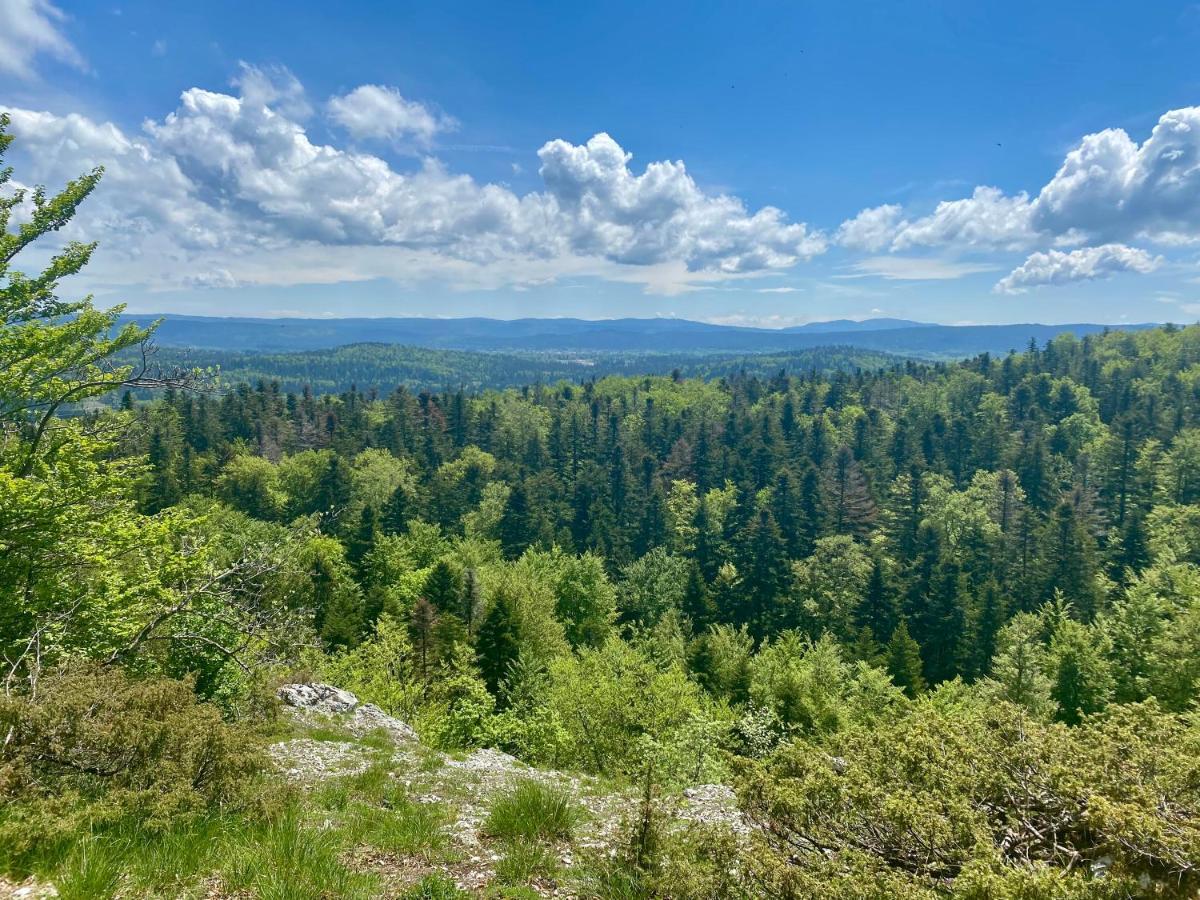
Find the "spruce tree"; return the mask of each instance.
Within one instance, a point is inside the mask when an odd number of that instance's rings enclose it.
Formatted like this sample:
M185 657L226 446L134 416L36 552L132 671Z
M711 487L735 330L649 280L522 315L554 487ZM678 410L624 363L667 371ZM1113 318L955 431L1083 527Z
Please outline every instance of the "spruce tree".
M894 683L905 691L910 698L914 698L925 691L926 686L923 674L923 665L919 647L910 634L905 620L901 619L893 633L887 647L887 669Z
M508 674L510 665L515 662L519 654L519 627L514 606L515 602L507 591L500 591L493 597L490 606L479 627L476 638L476 652L481 674L490 691L495 695Z
M423 589L423 595L438 611L440 615L451 614L457 616L463 610L465 587L463 574L447 560L440 560L434 565L426 579Z

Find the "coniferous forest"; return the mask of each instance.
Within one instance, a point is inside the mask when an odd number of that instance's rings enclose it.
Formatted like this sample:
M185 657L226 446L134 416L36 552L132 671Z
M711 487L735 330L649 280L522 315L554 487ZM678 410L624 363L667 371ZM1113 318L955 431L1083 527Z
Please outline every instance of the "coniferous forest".
M617 375L498 390L284 390L268 373L252 384L154 365L152 330L114 327L118 313L64 296L93 246L65 244L45 267L20 275L17 256L64 226L97 183L97 171L53 194L31 193L32 219L9 227L18 200L0 199L0 736L0 870L56 882L62 896L460 897L437 812L380 766L305 790L277 775L267 749L288 731L273 695L286 681L334 684L412 726L426 752L454 762L484 747L632 798L608 849L563 861L547 848L591 826L527 785L491 808L484 831L500 863L481 896L686 897L1118 898L1195 896L1200 880L1200 326L1061 338L1000 357L778 372L734 370L717 377ZM680 824L671 805L699 785L729 787L740 828ZM393 884L361 866L365 847L411 863L413 878Z

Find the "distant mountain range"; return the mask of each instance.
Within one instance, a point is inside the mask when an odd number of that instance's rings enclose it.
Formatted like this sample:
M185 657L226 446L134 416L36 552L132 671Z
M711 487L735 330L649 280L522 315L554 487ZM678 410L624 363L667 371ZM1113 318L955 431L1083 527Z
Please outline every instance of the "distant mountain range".
M595 320L564 318L502 320L483 318L351 318L328 319L274 318L226 318L167 315L155 338L161 346L249 352L313 351L366 342L473 351L603 353L757 353L794 351L823 346L844 346L928 359L960 358L984 352L998 354L1025 349L1032 339L1041 344L1065 331L1081 336L1111 329L1133 330L1154 327L1152 323L1112 326L1090 323L949 326L888 318L818 322L778 330L722 325L668 318ZM144 325L158 317L135 314L124 318Z

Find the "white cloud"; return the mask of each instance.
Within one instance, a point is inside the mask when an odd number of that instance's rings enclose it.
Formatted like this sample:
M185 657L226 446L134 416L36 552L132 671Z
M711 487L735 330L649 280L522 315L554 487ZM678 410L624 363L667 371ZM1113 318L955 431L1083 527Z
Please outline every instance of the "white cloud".
M844 221L836 232L836 239L839 244L851 249L876 252L885 248L894 240L902 222L902 206L889 204L863 210L855 218Z
M1139 146L1123 129L1110 129L1085 137L1077 148L1070 152L1052 180L1043 188L1036 202L1035 226L1057 234L1071 227L1095 240L1126 240L1144 235L1152 239L1158 234L1195 237L1200 234L1200 106L1169 111L1161 117L1148 139Z
M466 287L536 284L571 275L634 282L653 292L673 294L736 277L785 268L825 250L824 237L769 207L752 212L736 197L702 191L680 162L650 163L641 174L629 169L630 157L609 135L599 134L583 145L551 140L539 152L544 189L524 194L447 171L435 158L401 171L378 156L314 141L302 121L310 110L301 84L287 71L246 67L236 81L236 95L193 88L182 93L178 108L161 120L147 120L140 135L80 116L12 109L17 164L23 179L54 185L102 163L107 175L64 236L101 240L97 279L148 286L324 283L382 277L412 281L428 278Z
M782 211L768 206L751 215L739 199L726 195L707 195L699 189L681 162L651 162L642 175L634 175L627 166L631 158L610 136L601 132L579 147L559 139L545 144L538 153L547 193L574 251L636 265L682 258L691 268L736 273L787 267L825 251L825 239L802 224L788 224Z
M982 272L996 271L997 266L989 264L961 262L931 258L891 256L877 256L858 261L852 267L862 276L876 276L891 280L951 280Z
M37 56L44 54L80 69L86 68L83 58L61 31L61 26L66 18L64 13L47 0L0 0L0 70L22 78L31 78L35 75L34 62Z
M953 246L959 248L994 250L1011 250L1029 246L1037 238L1030 222L1030 204L1024 192L1011 197L994 187L981 186L976 188L970 198L940 202L930 216L901 224L892 243L893 249L901 251L919 246Z
M369 84L357 87L347 94L330 99L327 106L330 117L356 138L392 139L412 139L427 145L437 133L455 128L456 123L452 118L436 114L421 103L405 99L395 87Z
M1119 128L1085 136L1067 156L1053 177L1032 199L1024 192L1008 195L996 187L978 186L969 198L940 202L931 214L913 219L904 218L900 209L893 205L869 208L843 223L838 232L839 242L852 249L903 251L918 247L938 247L956 251L1010 251L1148 240L1168 247L1200 242L1200 106L1167 111L1141 145Z
M1033 287L1044 285L1059 285L1078 281L1105 278L1123 272L1149 273L1160 266L1163 258L1153 256L1145 250L1120 244L1109 244L1100 246L1076 249L1068 252L1053 250L1031 254L1025 262L996 284L995 291L1001 293L1022 293Z

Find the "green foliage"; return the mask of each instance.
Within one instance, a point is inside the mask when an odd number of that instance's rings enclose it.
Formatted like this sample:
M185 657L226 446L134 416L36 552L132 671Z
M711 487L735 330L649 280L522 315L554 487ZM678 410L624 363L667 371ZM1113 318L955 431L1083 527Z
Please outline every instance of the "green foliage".
M770 710L787 728L806 734L829 734L857 721L873 721L889 716L902 701L902 695L883 673L862 663L849 663L834 640L827 635L814 642L795 632L787 632L761 649L751 662L749 697L758 707Z
M535 778L521 778L508 790L494 799L483 825L484 832L493 837L509 841L528 840L556 841L570 838L582 820L582 812L570 793L558 786Z
M256 740L244 729L225 723L214 706L198 702L190 683L170 679L131 677L119 669L81 669L49 673L41 681L37 695L0 697L0 730L7 736L0 755L0 793L6 811L0 815L0 841L8 850L10 864L69 837L75 830L131 822L146 830L165 830L218 807L249 801L254 779L263 762Z
M926 687L919 647L909 634L907 623L902 620L897 626L888 644L886 658L886 668L894 684L901 688L911 699L923 693Z
M685 369L721 380L646 375L663 358L600 359L587 380L496 391L363 392L342 382L401 360L390 384L452 373L459 384L507 383L547 361L360 346L316 357L230 358L240 366L275 365L286 383L235 384L219 396L181 391L188 379L151 374L138 350L150 333L55 291L87 262L93 247L68 242L32 277L12 268L18 253L66 224L100 178L94 171L52 196L41 189L0 198L0 590L0 653L6 663L0 713L0 867L53 875L63 896L188 893L204 878L224 893L285 898L364 896L379 888L342 858L355 844L435 862L446 856L445 810L414 803L377 767L312 795L329 827L313 828L302 805L254 791L260 756L246 728L221 718L265 719L270 684L299 665L412 722L430 746L452 750L498 745L528 760L638 781L646 796L621 855L586 863L585 896L1112 897L1196 889L1198 748L1194 716L1200 673L1200 327L1104 335L949 365L854 369L856 355L834 350L745 361L687 359ZM496 801L486 828L504 844L500 879L514 884L557 877L546 842L567 838L576 821L567 797L529 779ZM654 793L725 776L734 761L749 812L767 827L756 853L663 826ZM458 896L444 880L427 878L412 896ZM290 391L308 374L341 392ZM557 361L547 371L578 377L579 364ZM125 399L105 410L95 402L120 387ZM0 153L12 143L0 115Z
M323 659L321 671L324 680L352 692L364 702L374 703L393 715L411 718L419 708L423 691L415 682L414 653L407 629L390 616L385 616L377 622L373 636L353 649Z
M566 732L571 754L577 765L603 774L628 775L639 770L643 764L644 738L653 741L663 782L687 783L713 776L717 767L716 748L720 728L714 711L697 686L677 667L662 669L642 652L614 638L600 648L584 651L575 657L560 657L551 664L547 704Z
M764 764L747 764L740 789L750 814L768 826L764 875L773 896L801 897L818 884L835 885L846 895L877 896L869 888L896 896L937 896L948 887L961 896L1092 896L1090 874L1097 865L1108 868L1103 889L1119 896L1145 877L1168 891L1187 891L1199 877L1200 831L1197 827L1196 734L1185 723L1150 706L1118 707L1113 714L1087 720L1077 728L1036 722L1017 706L952 692L917 703L895 719L847 728L822 743L799 739Z

